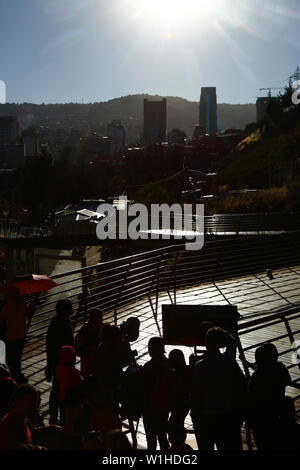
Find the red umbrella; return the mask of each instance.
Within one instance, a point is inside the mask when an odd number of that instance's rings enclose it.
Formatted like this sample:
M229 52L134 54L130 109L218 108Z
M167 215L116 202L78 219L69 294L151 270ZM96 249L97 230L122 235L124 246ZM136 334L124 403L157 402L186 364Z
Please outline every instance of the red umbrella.
M13 280L6 283L1 290L6 291L10 286L14 286L18 288L20 295L28 295L50 290L58 285L57 283L52 280L52 279L45 275L41 275L31 274L32 275L18 276Z

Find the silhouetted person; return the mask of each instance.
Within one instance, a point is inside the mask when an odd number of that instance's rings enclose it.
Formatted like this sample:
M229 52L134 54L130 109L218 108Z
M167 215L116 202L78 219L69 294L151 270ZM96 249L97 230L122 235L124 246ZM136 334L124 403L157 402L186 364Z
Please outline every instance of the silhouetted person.
M122 337L127 339L129 342L133 342L137 340L139 336L140 320L136 317L129 317L126 321L121 324L120 329Z
M109 432L105 435L104 442L104 450L120 451L123 450L123 451L132 450L132 448L128 439L125 433L118 429L116 429Z
M184 451L188 452L193 451L192 447L188 444L185 442L187 435L187 433L185 427L180 426L175 423L170 423L169 421L168 432L168 438L171 445L170 449L168 450L173 451Z
M281 406L285 393L285 389L291 382L291 378L285 365L278 361L278 352L276 346L271 343L266 343L256 349L255 353L256 365L256 369L250 379L249 384L249 415L248 420L252 429L257 448L262 449L272 449L275 445L275 431L278 420L278 411Z
M73 328L72 324L69 318L73 311L71 302L67 299L57 301L56 308L56 313L49 326L47 333L46 343L47 363L45 372L48 383L52 380L52 389L50 393L49 406L50 417L49 422L51 424L57 424L58 412L58 388L55 375L55 371L58 361L58 353L62 346L73 346L74 339Z
M131 364L134 360L134 353L132 352L128 341L124 339L119 328L114 325L104 325L102 341L97 348L88 365L88 373L94 375L100 383L110 386L115 390L121 384L122 378L122 369Z
M100 385L102 383L114 389L119 385L121 381L123 361L121 350L122 340L120 331L118 327L114 325L105 325L103 329L103 334L102 341L97 348L88 366L88 374L92 374L98 381Z
M281 450L300 450L300 424L297 423L296 418L296 413L294 401L289 397L285 396L282 401L281 407L279 409L279 416L277 438L277 444L276 449Z
M130 317L120 325L120 330L124 346L124 353L130 357L130 362L135 362L135 358L138 354L137 350L131 350L131 343L135 342L139 338L140 320L136 317Z
M274 279L273 274L271 269L267 269L266 272L266 273L270 280L273 280Z
M79 371L75 368L76 360L75 352L72 346L63 346L60 350L58 354L58 362L57 366L55 370L55 375L58 386L59 397L60 417L60 425L63 426L65 417L65 403L68 393L72 388L76 388L80 387L82 380L81 376Z
M83 386L79 387L75 387L70 389L67 394L65 401L65 416L63 429L67 440L68 449L79 449L82 445L83 434L86 434L88 427L87 423L87 419L85 416L83 405L83 399L84 395Z
M0 364L0 421L9 410L9 406L11 398L13 394L19 386L19 385L9 374L8 368L4 365ZM43 426L43 420L42 415L38 412L37 412L29 416L31 423L35 426Z
M30 321L32 317L34 308L34 303L31 303L28 307L27 303L20 298L18 288L13 285L8 287L6 293L7 297L7 301L3 306L0 312L0 322L5 324L6 361L10 371L11 376L19 383L24 383L29 380L21 373L21 361L26 337Z
M95 451L96 450L100 451L99 450L103 451L104 449L104 441L103 436L101 432L93 431L90 432L85 435L82 446L82 450L91 450Z
M222 354L219 349L227 345L234 340L229 334L220 328L216 327L208 330L205 337L206 352L194 367L191 402L191 413L197 444L199 450L213 451L215 443L219 450L242 450L241 427L244 418L247 384L246 379L237 362L232 356L233 346L226 348L226 352Z
M185 419L190 409L191 378L188 368L186 364L183 352L178 349L174 349L169 354L169 360L171 371L171 393L170 397L171 413L169 420L169 425L178 427L179 428L184 428Z
M141 371L141 378L144 402L142 415L146 436L148 450L156 450L158 439L160 450L167 450L169 446L167 436L168 418L171 406L170 402L171 382L171 371L169 361L165 356L164 343L162 338L158 337L153 337L149 340L148 347L148 351L151 358L143 367Z
M88 374L92 374L97 380L100 385L104 385L110 389L113 395L114 406L116 414L119 414L118 394L122 383L123 372L123 368L127 366L133 362L134 358L128 342L123 340L120 329L114 325L105 325L103 329L103 336L102 341L96 350L88 365Z
M32 427L28 418L37 412L40 402L39 392L35 388L27 384L18 387L13 394L11 398L10 409L11 409L2 419L0 423L0 449L14 449L35 448L32 444Z
M80 356L81 364L81 374L83 378L86 377L87 373L88 364L96 350L99 344L102 340L103 334L103 312L99 309L93 309L89 315L89 320L82 326L78 332L75 337L74 345L77 356Z
M143 398L142 395L143 395L141 385L141 371L142 367L136 363L133 363L125 370L122 376L122 383L118 395L118 399L121 406L119 414L121 418L126 419L131 419L136 421L140 419L142 411Z
M119 423L115 408L114 397L111 387L105 385L104 383L100 384L98 380L94 376L90 375L83 381L83 400L85 412L86 431L98 431L105 433L117 428Z
M6 376L7 377L2 377L0 380L0 420L2 419L5 414L9 411L9 405L11 397L14 392L18 387L18 385L12 377Z

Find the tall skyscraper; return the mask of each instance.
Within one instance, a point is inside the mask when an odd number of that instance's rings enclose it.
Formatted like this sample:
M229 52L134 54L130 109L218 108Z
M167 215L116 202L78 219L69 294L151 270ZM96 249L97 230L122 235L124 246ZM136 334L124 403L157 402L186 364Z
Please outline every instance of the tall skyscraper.
M217 128L217 104L216 87L202 87L201 90L200 102L199 113L199 125L202 130L206 134L213 135L217 134L218 129Z
M0 146L13 143L18 135L19 127L18 122L16 118L12 116L0 116Z
M29 157L33 157L38 155L39 151L39 144L38 137L35 135L30 134L28 135L24 135L22 140L25 146L25 155Z
M166 100L165 98L161 101L150 101L147 99L144 100L144 143L146 146L151 144L164 142L166 139Z

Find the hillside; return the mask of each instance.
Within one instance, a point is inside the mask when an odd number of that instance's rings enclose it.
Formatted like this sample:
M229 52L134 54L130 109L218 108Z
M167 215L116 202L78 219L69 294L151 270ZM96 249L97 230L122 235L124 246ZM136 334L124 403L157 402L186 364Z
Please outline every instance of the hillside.
M128 142L138 139L142 132L143 120L143 98L159 99L163 97L141 94L139 95L129 95L104 102L84 104L75 103L59 104L33 104L29 103L17 104L0 104L0 115L13 115L17 117L22 128L34 125L47 127L51 129L63 129L68 130L73 127L79 129L83 134L89 131L96 131L105 135L107 122L113 119L121 119L126 129ZM198 104L179 97L167 97L167 128L182 128L188 136L192 135L196 123L198 119ZM218 123L220 128L244 128L246 124L255 121L255 104L230 104L220 103L218 107Z
M280 134L273 137L262 137L259 131L253 133L238 145L236 151L227 157L218 175L219 184L226 184L233 188L250 188L281 187L285 185L296 187L299 192L300 174L300 161L299 157L300 139L300 124L298 123L285 134Z

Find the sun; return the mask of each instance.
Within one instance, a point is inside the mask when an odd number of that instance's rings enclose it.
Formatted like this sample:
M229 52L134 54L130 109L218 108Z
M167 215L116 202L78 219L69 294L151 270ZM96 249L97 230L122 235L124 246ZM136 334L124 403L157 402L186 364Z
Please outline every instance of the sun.
M142 19L147 26L158 26L165 30L167 39L172 38L174 30L187 29L193 25L203 25L224 11L225 5L224 0L133 0L132 4L135 10L135 14L138 19Z
M192 21L196 14L200 13L201 0L135 0L138 15L143 18L146 22L159 24L163 24L174 27L178 26L187 25Z
M185 20L191 17L193 12L195 14L195 9L200 11L199 2L201 5L201 0L157 0L137 0L136 4L144 18L148 18L150 20L159 21L163 20L168 22L173 21Z
M182 17L186 16L187 13L186 6L182 0L142 0L141 4L144 4L145 11L149 16L154 18L171 19L178 19ZM194 0L187 0L189 1L186 3L195 4Z

